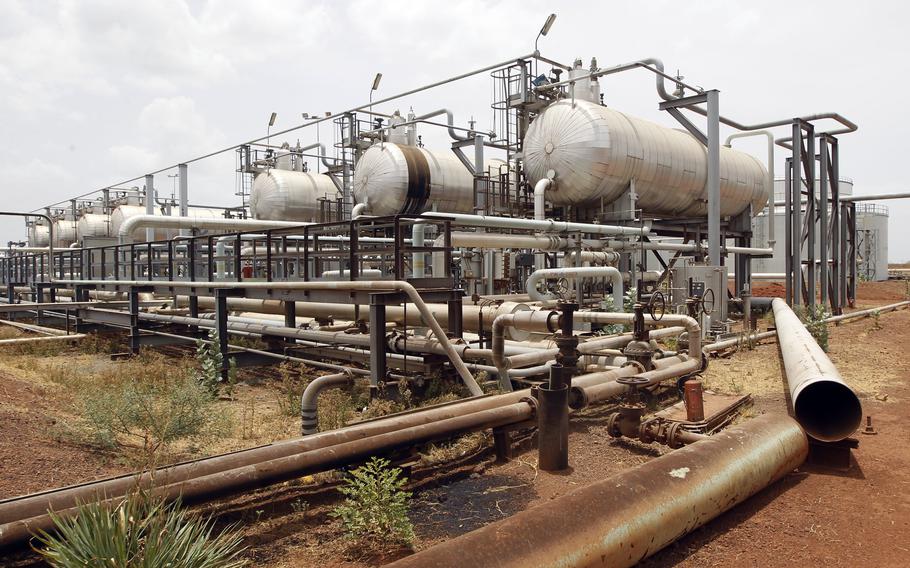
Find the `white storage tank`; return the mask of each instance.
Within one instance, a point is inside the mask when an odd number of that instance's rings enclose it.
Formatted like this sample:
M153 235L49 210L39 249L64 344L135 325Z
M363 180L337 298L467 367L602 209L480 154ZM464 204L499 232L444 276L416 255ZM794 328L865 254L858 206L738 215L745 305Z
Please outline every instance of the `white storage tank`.
M49 243L49 229L47 225L43 223L39 224L35 223L28 226L28 245L32 247L47 247Z
M340 196L336 186L328 174L271 169L257 174L253 182L250 198L250 207L253 218L260 219L309 222L317 222L319 218L319 199L324 197L333 200Z
M111 237L110 229L111 225L110 216L104 214L90 213L86 213L80 217L77 223L77 234L80 241L87 238Z
M54 248L65 248L77 241L76 223L73 219L65 218L55 220L53 227Z
M857 271L859 278L866 280L882 281L888 279L888 227L889 211L887 206L876 203L866 202L857 202L856 207L857 254Z
M365 203L371 214L380 216L404 213L418 213L434 209L441 212L471 213L474 206L474 182L473 175L450 150L436 151L414 146L386 142L373 145L362 156L356 165L353 183L353 192L356 203ZM505 161L493 159L485 162L486 169L495 173L506 167Z
M547 192L547 200L558 205L575 205L602 201L607 204L621 197L634 178L638 206L647 214L662 216L690 216L705 215L707 211L707 149L687 132L664 127L585 100L563 100L548 106L531 124L524 141L525 170L532 184L546 177L551 169L556 175L556 185ZM763 164L751 155L721 146L720 153L721 216L738 215L751 204L754 212L761 211L767 201L767 172Z

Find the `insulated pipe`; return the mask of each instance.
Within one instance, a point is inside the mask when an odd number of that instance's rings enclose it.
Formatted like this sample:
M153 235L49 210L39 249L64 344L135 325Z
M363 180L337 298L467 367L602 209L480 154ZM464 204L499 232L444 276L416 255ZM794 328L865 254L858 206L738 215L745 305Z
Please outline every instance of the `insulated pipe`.
M412 254L412 278L425 278L425 259L426 253L421 250L415 250ZM415 249L423 248L424 242L426 224L422 223L415 223L412 227L412 244Z
M617 268L609 266L598 266L594 267L576 267L545 269L535 270L528 278L526 284L526 291L533 301L553 301L558 299L556 295L548 292L540 292L537 287L539 283L549 278L572 278L576 279L588 277L593 278L609 278L612 284L613 292L614 309L620 312L623 310L623 279L622 274Z
M512 387L507 367L505 365L504 355L505 343L505 328L510 327L516 327L532 331L555 332L558 328L557 321L558 313L554 312L545 313L541 312L523 312L516 314L504 314L496 317L493 322L491 330L492 336L492 360L498 371L500 386L504 392L512 392Z
M287 290L296 291L319 290L370 291L397 291L407 296L421 314L424 322L444 348L451 363L465 384L472 396L480 396L483 392L453 347L445 332L414 286L407 282L391 280L387 281L350 281L314 282L194 282L195 286L205 288ZM113 280L104 282L109 285L124 286L156 286L162 283L154 281L135 281ZM72 280L68 283L73 285L98 283L90 280Z
M689 316L677 314L665 314L659 319L655 319L648 314L644 314L645 325L653 326L657 325L661 326L682 325L688 333L689 357L699 360L702 358L701 341L701 328L697 320ZM611 312L599 312L581 311L574 314L575 322L586 322L604 324L632 324L636 315Z
M725 145L730 148L733 139L757 136L765 136L767 139L767 144L768 200L768 208L769 212L767 226L768 224L768 236L767 241L768 247L773 248L776 241L774 228L775 228L773 205L775 199L774 190L774 135L768 130L757 130L757 131L734 133L727 137Z
M499 568L554 567L632 566L750 497L785 476L803 463L808 455L808 440L799 425L787 416L766 414L625 471L612 477L581 488L561 497L394 562L389 568L482 566Z
M597 265L613 265L619 261L619 253L611 251L596 251L587 250L583 251L573 251L567 252L564 258L564 266L568 268L572 268L578 265L582 265L587 262Z
M794 415L809 435L816 439L827 442L837 442L851 435L860 425L863 417L861 404L855 392L844 382L836 368L800 320L783 299L775 298L772 302L775 325L778 335L778 343L784 365Z
M452 213L424 212L421 216L444 220L449 220L461 225L481 227L491 227L534 230L553 233L566 232L595 234L612 236L621 235L648 235L651 227L631 227L612 225L606 225L548 220L540 220L519 218Z
M28 337L9 339L4 339L0 340L0 346L5 345L14 345L28 343L40 343L64 340L74 340L86 337L86 334L72 334L68 335L56 335L50 336Z
M551 348L504 357L504 367L513 370L530 365L537 365L553 359L559 352L559 348ZM581 355L592 355L603 349L613 349L625 347L633 338L630 332L621 335L590 339L580 343L577 349ZM680 334L686 328L674 326L650 331L651 338L656 339Z
M368 209L367 204L363 203L358 203L353 206L351 213L353 221L368 213Z
M260 230L294 228L301 228L309 223L298 222L240 219L229 219L144 215L136 215L125 220L120 227L118 235L121 241L127 239L137 230L143 228L211 229L236 232L238 230Z
M304 436L318 433L318 397L321 392L330 388L339 388L353 386L353 374L344 372L343 373L331 374L318 377L309 383L302 394L301 399L301 415L302 433Z
M534 215L534 219L538 221L544 221L546 208L545 203L545 197L547 189L552 185L552 180L545 178L540 180L535 184L533 196ZM545 268L543 252L535 254L535 269L538 270Z
M498 304L486 305L465 304L462 308L464 330L472 332L479 332L482 325L486 331L494 318L503 313L531 310L526 304L507 301ZM297 301L295 305L296 316L327 319L331 318L352 321L358 319L369 321L368 310L357 311L355 304L341 304ZM227 298L228 308L235 311L254 312L284 315L283 302L276 300L262 300L246 298ZM414 304L407 304L403 306L386 306L387 320L413 326L426 327L423 316ZM433 303L426 305L434 317L442 326L448 326L448 305ZM210 296L198 296L198 307L205 309L215 309L215 299ZM189 300L189 296L177 295L175 299L175 306L187 306ZM513 339L522 340L528 339L526 334L511 333Z

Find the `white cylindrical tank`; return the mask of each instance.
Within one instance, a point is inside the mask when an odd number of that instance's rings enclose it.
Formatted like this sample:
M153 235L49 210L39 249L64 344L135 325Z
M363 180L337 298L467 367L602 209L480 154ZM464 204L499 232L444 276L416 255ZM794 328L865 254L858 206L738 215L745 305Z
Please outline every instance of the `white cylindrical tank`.
M77 231L78 239L81 240L86 238L105 237L111 236L110 228L111 224L110 217L104 214L86 213L80 217L77 223Z
M685 216L704 215L707 211L707 161L706 148L687 132L668 128L583 100L563 100L548 107L531 124L524 141L525 169L532 185L547 176L550 169L556 173L556 185L547 191L547 200L558 205L576 205L594 201L608 203L620 197L634 181L638 207L648 214L667 216ZM721 215L736 215L752 204L754 214L762 210L767 200L767 171L757 158L722 146L720 152L720 171Z
M401 213L418 213L433 209L441 212L464 213L472 212L474 205L473 175L451 151L434 151L419 147L389 143L380 143L369 148L356 164L353 185L354 201L366 204L370 213L374 215L391 215ZM486 168L495 172L506 166L502 160L486 160Z
M876 203L865 203L861 202L856 204L857 256L857 270L860 278L877 281L888 280L888 229L889 211L887 206Z
M28 227L28 245L31 247L47 247L49 243L49 227L45 224L33 224Z
M251 215L256 219L314 222L318 222L319 210L318 199L324 197L335 199L338 195L338 190L331 178L326 174L271 169L257 174L253 182L250 198Z
M59 219L54 222L53 231L54 247L61 248L68 247L77 240L76 223L73 219Z

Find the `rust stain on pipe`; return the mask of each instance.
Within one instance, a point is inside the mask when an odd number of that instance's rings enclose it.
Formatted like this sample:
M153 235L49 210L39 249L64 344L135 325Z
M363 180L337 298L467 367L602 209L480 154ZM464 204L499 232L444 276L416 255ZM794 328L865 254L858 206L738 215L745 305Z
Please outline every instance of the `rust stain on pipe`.
M393 563L395 568L432 566L438 568L473 566L506 568L553 567L631 566L745 500L802 464L808 454L808 439L797 422L784 415L765 415L594 484Z

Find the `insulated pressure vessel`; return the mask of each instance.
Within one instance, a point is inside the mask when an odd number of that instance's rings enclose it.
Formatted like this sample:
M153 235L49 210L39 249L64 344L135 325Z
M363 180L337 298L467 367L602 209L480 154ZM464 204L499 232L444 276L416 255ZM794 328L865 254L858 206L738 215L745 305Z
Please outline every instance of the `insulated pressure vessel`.
M364 153L356 164L353 182L353 193L356 202L366 204L369 212L374 215L414 214L434 209L441 212L471 213L474 206L474 180L472 174L451 150L436 151L414 146L384 142L373 145ZM487 160L484 166L495 175L507 165L502 160Z
M80 217L77 223L77 234L79 239L102 237L107 237L111 236L110 229L111 222L109 216L104 214L86 213Z
M63 248L68 247L77 240L76 225L75 220L63 218L64 219L57 219L54 223L53 230L54 248Z
M633 181L638 207L648 215L680 217L705 215L707 211L707 154L705 146L686 131L668 128L583 100L563 100L549 106L531 123L524 141L525 170L532 184L548 176L548 172L555 173L555 182L546 193L547 200L558 205L576 205L594 202L607 204L621 197ZM720 151L720 199L721 216L738 215L751 204L753 213L758 214L767 202L768 180L765 166L751 155L721 146Z
M311 222L319 222L319 198L337 199L339 193L336 186L329 175L309 172L301 172L276 169L271 169L257 174L253 182L250 198L251 215L257 219Z
M49 229L47 225L43 224L33 224L28 227L28 245L31 247L47 247L49 243Z

